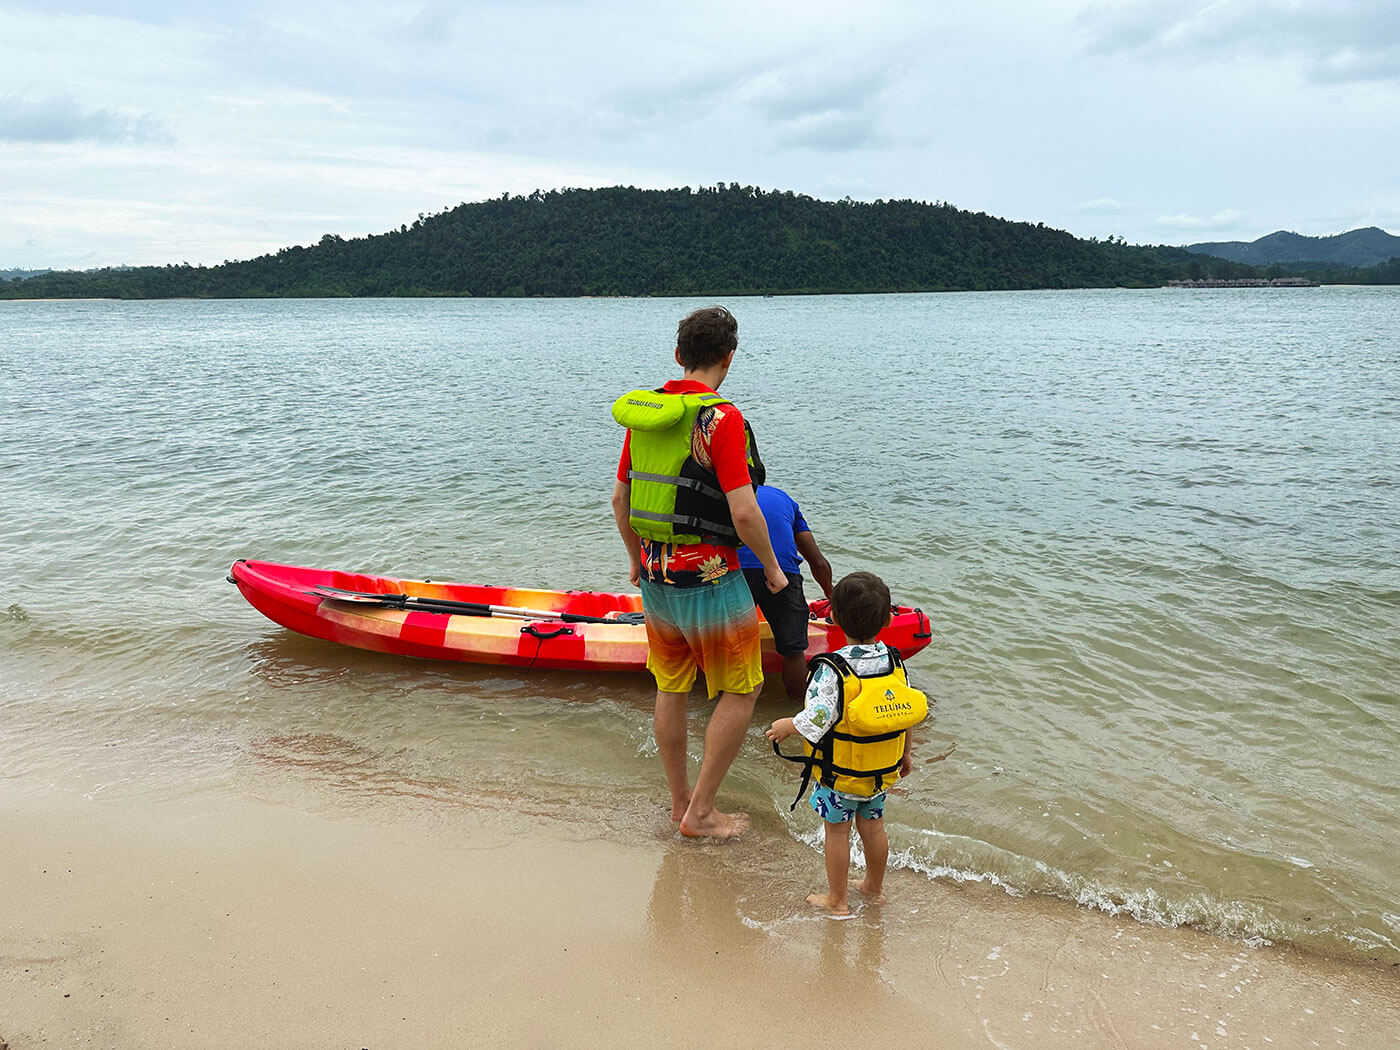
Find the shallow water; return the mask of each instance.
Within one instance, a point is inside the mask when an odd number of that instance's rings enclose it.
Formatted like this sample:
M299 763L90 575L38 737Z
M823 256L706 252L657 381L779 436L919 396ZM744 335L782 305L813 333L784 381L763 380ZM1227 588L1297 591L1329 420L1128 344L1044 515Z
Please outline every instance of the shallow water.
M771 478L797 496L837 574L869 567L933 617L936 638L910 670L939 703L931 741L958 743L947 762L922 767L888 808L898 862L934 878L979 880L1256 942L1292 942L1355 958L1400 962L1394 844L1400 837L1400 481L1400 295L1392 289L1325 288L1293 290L1137 291L735 299L742 350L726 388L757 427ZM606 408L623 388L668 379L675 321L696 303L680 299L0 303L0 647L0 758L12 793L165 797L229 783L255 793L281 773L313 777L349 806L401 795L457 800L521 794L544 812L585 812L617 833L650 826L663 787L650 734L649 684L643 677L512 672L400 660L297 637L258 616L222 578L238 556L483 583L625 590L625 568L607 504L620 436ZM815 843L811 811L787 812L795 785L764 745L758 727L787 709L774 681L722 798Z

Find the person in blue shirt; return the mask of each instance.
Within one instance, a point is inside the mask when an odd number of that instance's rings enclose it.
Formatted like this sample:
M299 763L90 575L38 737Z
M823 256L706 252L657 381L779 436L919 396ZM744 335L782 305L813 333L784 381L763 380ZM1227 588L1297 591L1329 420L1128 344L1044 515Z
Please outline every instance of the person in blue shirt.
M813 577L829 600L832 588L832 571L796 501L780 488L766 485L766 471L755 451L750 471L758 503L767 524L770 541L780 567L788 578L788 586L773 594L766 584L762 565L757 556L746 546L739 548L739 560L755 602L772 629L776 650L783 657L782 678L787 695L797 703L805 697L807 669L805 653L808 645L809 606L803 593L800 566L805 557Z

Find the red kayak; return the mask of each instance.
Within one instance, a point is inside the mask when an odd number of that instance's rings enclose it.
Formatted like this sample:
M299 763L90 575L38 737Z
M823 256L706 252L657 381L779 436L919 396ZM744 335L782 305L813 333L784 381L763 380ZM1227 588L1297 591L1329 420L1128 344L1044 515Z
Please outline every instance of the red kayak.
M233 564L229 578L254 607L279 625L309 636L369 650L422 658L568 670L645 671L647 649L640 594L522 589L414 580L241 559ZM908 660L931 641L930 619L918 608L894 606L891 623L879 637ZM826 617L826 601L812 602L807 657L846 645L845 634ZM774 673L782 667L767 624L761 621L764 669Z

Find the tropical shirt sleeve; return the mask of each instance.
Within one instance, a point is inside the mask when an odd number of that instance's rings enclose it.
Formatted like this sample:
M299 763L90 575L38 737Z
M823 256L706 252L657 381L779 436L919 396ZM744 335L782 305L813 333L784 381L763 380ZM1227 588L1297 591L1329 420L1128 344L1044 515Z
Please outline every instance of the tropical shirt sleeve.
M616 477L618 481L630 485L630 479L629 475L631 467L630 450L630 429L624 435L624 441Z
M815 744L828 732L837 717L841 692L841 679L839 674L827 664L823 663L818 665L807 685L804 709L792 719L796 730L809 742Z
M702 429L708 439L709 466L714 470L721 491L726 492L752 483L748 468L746 438L742 415L739 409L730 403L714 406L709 426ZM704 463L704 458L698 455L697 459Z

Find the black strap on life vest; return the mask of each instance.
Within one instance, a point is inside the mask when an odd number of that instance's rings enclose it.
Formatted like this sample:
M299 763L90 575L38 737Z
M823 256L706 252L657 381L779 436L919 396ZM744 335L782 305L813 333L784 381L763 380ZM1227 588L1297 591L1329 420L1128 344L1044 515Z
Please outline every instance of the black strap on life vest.
M702 467L692 454L682 462L676 475L647 472L629 468L627 482L642 481L672 486L676 491L671 513L630 508L631 517L671 526L674 532L699 534L705 541L738 546L743 542L733 523L727 499L712 468ZM744 419L746 455L751 477L761 483L760 475L766 479L766 471L758 455L756 439L749 421ZM700 396L708 401L701 406L692 425L692 436L699 423L700 413L722 404L733 404L718 394ZM663 388L657 388L657 393L667 393Z
M838 776L871 777L875 779L876 793L884 790L884 778L901 767L902 760L889 766L873 770L852 769L836 765L832 756L832 741L836 739L854 742L877 742L893 739L904 734L908 730L899 730L877 735L865 736L840 732L833 728L819 741L812 745L813 754L793 756L782 754L777 741L772 742L774 753L782 759L804 766L798 792L790 808L791 813L809 789L814 767L820 770L819 782L833 788ZM837 726L844 714L844 682L847 677L858 677L845 658L836 653L823 653L813 657L809 664L809 681L819 665L824 663L837 672L841 679L836 714L832 724ZM905 667L896 648L886 646L892 665L891 671Z

